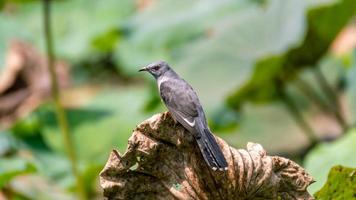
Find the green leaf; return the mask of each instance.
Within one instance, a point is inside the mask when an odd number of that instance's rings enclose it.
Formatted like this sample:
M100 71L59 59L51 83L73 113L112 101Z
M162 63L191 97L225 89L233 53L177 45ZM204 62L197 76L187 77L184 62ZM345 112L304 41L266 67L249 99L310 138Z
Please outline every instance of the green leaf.
M352 168L344 167L339 165L332 168L329 173L327 181L321 190L316 193L315 194L315 198L321 200L338 200L355 199L356 191L356 168Z
M19 158L1 158L0 161L0 188L4 187L7 184L14 178L19 175L35 172L36 170L35 166L31 163L23 159Z
M230 106L237 108L245 101L258 102L266 102L277 99L276 92L276 81L279 80L286 82L294 79L303 68L313 66L315 67L320 60L327 52L332 42L341 30L356 13L356 7L353 0L341 0L336 3L331 5L325 5L310 9L307 14L307 19L308 27L304 38L300 45L292 48L285 53L275 56L265 58L257 62L253 77L242 87L238 88L236 92L229 97L228 102Z
M114 48L116 43L119 41L120 37L120 32L116 30L111 30L107 32L106 32L101 35L99 35L92 40L92 46L100 51L105 52L109 52L113 51Z
M305 160L305 168L314 178L317 181L309 187L309 192L313 193L322 187L326 180L327 174L330 168L336 165L342 165L352 167L356 167L356 147L356 129L353 129L343 136L336 141L329 143L323 143L317 146L308 153Z
M11 129L12 133L19 137L30 137L39 134L41 126L41 123L38 117L35 113L31 113L26 117L15 122L15 123Z

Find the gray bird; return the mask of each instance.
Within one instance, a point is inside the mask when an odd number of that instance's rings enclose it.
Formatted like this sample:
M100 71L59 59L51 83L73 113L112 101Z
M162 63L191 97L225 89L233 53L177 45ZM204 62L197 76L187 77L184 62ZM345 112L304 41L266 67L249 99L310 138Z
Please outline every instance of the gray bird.
M214 170L227 170L227 163L223 154L207 124L206 117L197 95L190 85L175 72L174 72L166 62L161 61L152 63L138 71L146 71L153 75L157 82L157 83L161 98L171 114L174 120L178 122L193 135L207 164Z

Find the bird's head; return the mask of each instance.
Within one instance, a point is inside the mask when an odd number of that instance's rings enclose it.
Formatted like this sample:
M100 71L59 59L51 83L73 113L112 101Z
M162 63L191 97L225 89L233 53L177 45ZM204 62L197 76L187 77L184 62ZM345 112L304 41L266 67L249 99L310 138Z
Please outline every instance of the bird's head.
M142 68L138 71L146 71L153 75L156 78L160 77L162 75L169 70L170 70L169 64L163 61L157 61L159 62L154 62L150 64L145 67Z

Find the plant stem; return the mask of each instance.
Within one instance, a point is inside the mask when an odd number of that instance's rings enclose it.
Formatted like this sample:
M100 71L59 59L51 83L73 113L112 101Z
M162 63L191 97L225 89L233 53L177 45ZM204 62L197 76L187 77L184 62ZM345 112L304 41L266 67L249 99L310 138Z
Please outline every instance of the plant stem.
M331 105L331 109L332 109L334 113L336 118L343 130L344 132L347 128L347 124L341 112L341 102L340 102L337 94L336 93L327 81L325 77L318 66L314 68L313 72L316 79L319 84L319 85L325 93Z
M316 137L314 132L307 122L306 121L293 100L286 92L285 90L286 90L282 83L277 83L277 90L282 101L286 106L287 109L290 113L299 126L300 126L312 145L317 143L318 139Z
M70 135L68 123L67 119L66 114L61 103L60 98L59 87L54 64L55 56L53 48L53 41L51 29L51 17L50 12L51 12L50 8L51 0L43 0L43 20L45 39L47 54L47 62L50 74L51 80L51 88L52 96L55 107L56 114L57 120L59 124L63 138L64 144L66 148L68 156L70 161L73 174L75 176L76 180L77 187L79 199L83 200L87 199L86 196L83 183L77 167L77 161L76 157L73 143Z

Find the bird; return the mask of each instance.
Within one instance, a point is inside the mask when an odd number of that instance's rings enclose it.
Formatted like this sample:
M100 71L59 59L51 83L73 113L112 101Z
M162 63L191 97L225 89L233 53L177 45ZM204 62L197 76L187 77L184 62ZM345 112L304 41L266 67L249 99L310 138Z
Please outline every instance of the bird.
M167 62L163 61L156 61L140 69L140 72L144 71L150 73L156 80L160 96L162 100L168 109L169 112L174 120L179 123L192 134L207 165L214 171L218 170L223 171L228 170L228 164L221 150L208 126L204 111L197 94L189 84L183 79L171 68Z

